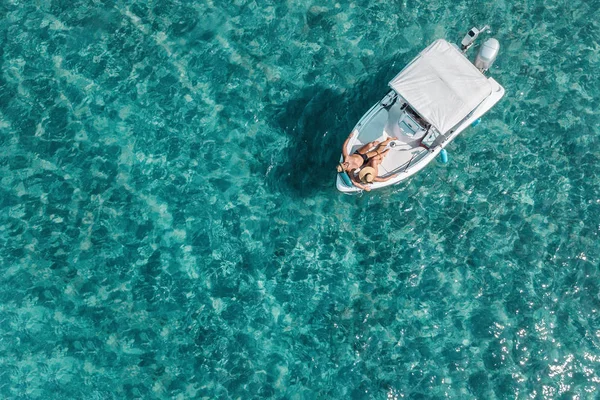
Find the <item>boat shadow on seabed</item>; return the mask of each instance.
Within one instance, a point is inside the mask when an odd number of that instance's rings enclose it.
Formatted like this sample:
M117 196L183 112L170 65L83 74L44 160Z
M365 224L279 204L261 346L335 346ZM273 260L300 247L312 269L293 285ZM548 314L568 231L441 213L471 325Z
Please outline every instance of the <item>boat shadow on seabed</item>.
M389 63L382 63L382 66L376 74L369 74L367 78L350 89L343 91L320 87L310 87L305 89L294 98L275 109L273 119L276 128L286 133L290 139L288 147L282 150L287 156L286 162L276 167L272 173L269 183L277 186L279 190L301 197L311 197L324 190L334 190L335 168L340 156L342 144L364 112L365 107L369 107L379 99L386 89L380 82L387 82L394 72L389 67Z

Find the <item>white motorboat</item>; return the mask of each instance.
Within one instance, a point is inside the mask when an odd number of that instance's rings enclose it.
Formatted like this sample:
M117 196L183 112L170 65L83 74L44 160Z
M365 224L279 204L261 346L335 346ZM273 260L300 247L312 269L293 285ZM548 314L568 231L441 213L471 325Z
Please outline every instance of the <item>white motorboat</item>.
M437 157L443 149L463 131L479 119L503 97L505 90L498 82L484 74L494 61L500 46L496 39L489 39L482 45L474 63L467 58L465 53L480 33L488 27L480 29L472 28L463 40L461 48L442 39L435 41L418 55L389 83L391 90L364 114L353 130L354 136L348 140L346 149L350 155L368 143L375 141L382 142L388 138L397 138L388 145L389 149L378 169L378 177L383 178L392 177L386 181L378 181L368 184L372 190L400 183L418 172ZM346 172L337 173L336 186L341 192L349 194L363 191L354 185ZM359 169L349 173L359 174Z

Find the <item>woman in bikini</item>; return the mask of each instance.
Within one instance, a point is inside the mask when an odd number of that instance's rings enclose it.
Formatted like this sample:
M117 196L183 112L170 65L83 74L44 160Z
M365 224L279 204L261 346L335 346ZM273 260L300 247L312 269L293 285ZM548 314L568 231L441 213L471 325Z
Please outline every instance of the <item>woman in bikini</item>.
M343 153L344 161L337 166L338 173L345 172L348 174L354 185L366 191L370 191L370 187L362 184L382 181L386 181L392 178L393 176L382 178L377 177L378 172L378 168L389 149L387 145L397 138L388 138L383 142L375 141L368 143L356 151L352 154L348 154L347 147L349 140L359 132L355 130L349 136L343 144ZM360 168L362 173L357 176L356 170Z

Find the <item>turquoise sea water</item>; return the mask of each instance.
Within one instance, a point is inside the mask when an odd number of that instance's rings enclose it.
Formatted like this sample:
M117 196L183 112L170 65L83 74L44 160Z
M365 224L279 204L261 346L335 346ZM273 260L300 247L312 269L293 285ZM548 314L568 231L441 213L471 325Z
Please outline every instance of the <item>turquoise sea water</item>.
M600 396L600 1L300 1L29 1L0 1L0 398L15 399L229 398L342 399L458 398L465 399L582 399ZM478 127L467 130L449 146L450 164L433 163L410 181L390 189L354 197L337 194L333 171L343 141L363 112L386 92L387 82L428 43L441 37L457 43L471 26L488 23L503 47L491 73L508 92Z

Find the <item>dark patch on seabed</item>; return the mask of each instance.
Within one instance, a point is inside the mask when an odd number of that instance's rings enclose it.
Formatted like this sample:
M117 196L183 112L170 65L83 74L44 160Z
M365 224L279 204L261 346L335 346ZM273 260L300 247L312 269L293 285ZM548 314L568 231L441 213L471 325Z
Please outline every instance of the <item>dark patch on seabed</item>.
M299 94L280 106L272 106L274 127L288 135L290 144L282 150L286 153L287 162L273 170L272 181L283 182L292 195L303 197L312 197L318 193L331 188L335 177L334 171L341 153L341 145L360 118L373 104L382 98L389 88L385 86L395 72L389 66L395 64L390 60L377 60L378 70L349 89L341 90L316 86L302 89Z

